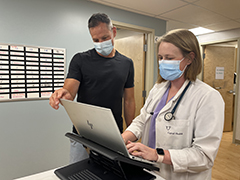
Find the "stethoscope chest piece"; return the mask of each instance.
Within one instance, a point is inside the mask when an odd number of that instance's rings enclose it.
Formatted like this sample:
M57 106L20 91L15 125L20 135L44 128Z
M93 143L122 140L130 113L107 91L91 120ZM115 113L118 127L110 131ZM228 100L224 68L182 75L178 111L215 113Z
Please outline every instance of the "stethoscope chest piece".
M169 121L173 119L174 117L172 112L168 112L164 115L164 119L167 121Z
M164 116L164 119L167 121L171 121L169 120L175 119L173 115L174 114L177 107L183 96L190 85L191 83L191 81L189 81L189 82L185 88L184 89L178 100L176 104L171 112L167 112Z

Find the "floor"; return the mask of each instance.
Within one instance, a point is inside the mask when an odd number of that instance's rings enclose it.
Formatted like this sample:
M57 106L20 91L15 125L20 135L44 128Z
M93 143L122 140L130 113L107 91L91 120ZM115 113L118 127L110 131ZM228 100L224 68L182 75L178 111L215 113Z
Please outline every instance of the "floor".
M233 133L231 132L224 132L218 153L217 157L216 157L212 172L212 180L240 180L240 145L233 144L232 141Z

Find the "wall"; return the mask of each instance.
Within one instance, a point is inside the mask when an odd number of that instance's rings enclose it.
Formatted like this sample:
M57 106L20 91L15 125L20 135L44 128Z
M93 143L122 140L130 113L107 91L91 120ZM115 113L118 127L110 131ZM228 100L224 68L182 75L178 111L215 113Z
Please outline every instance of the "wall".
M155 29L155 34L159 36L165 33L166 25L166 21L112 8L84 0L43 0L39 1L35 0L0 0L0 43L5 43L38 46L66 48L67 56L67 66L71 58L76 52L86 50L93 47L92 41L87 28L87 21L91 14L98 12L106 12L113 20L150 28ZM69 144L69 140L63 135L67 132L71 131L71 124L67 115L62 107L56 111L50 107L47 100L35 100L31 101L0 102L0 179L8 180L32 174L68 164Z
M236 90L235 105L236 105L234 110L235 110L234 114L235 118L234 125L233 142L238 143L240 143L240 113L239 115L240 109L240 87L239 89L240 84L240 80L239 76L240 72L239 64L240 58L240 48L239 50L240 44L240 27L239 29L235 29L226 31L219 32L206 34L204 35L199 35L198 38L200 44L206 44L216 42L228 41L233 40L238 40L237 63L237 70L238 78Z

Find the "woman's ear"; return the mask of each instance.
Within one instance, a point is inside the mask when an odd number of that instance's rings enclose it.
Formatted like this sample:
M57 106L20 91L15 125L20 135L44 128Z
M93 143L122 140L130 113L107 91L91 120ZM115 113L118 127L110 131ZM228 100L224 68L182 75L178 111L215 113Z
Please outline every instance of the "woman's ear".
M195 57L195 53L194 52L190 52L188 55L188 63L186 64L190 65L191 64Z

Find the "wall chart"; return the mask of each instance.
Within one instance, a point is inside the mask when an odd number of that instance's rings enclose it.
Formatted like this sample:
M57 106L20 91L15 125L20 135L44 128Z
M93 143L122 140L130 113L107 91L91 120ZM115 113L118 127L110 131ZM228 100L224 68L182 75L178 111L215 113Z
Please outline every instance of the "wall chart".
M59 48L37 47L32 46L18 45L0 44L0 101L19 100L38 99L45 98L49 98L54 91L62 87L64 82L65 66L65 49Z

